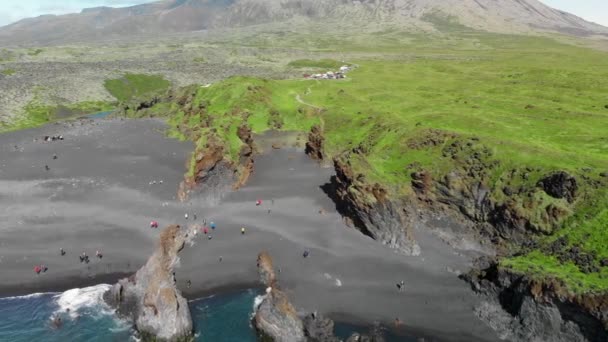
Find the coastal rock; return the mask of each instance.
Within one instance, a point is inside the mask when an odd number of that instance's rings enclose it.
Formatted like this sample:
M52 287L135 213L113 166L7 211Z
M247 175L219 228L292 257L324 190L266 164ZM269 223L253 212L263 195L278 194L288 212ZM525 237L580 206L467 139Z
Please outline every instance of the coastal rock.
M311 313L305 317L303 321L304 325L305 334L308 338L308 342L341 342L341 340L334 335L334 321L317 313Z
M334 321L316 312L308 314L303 320L298 316L295 309L279 286L271 257L267 252L261 252L258 256L257 260L258 274L260 278L260 282L266 286L266 292L260 304L256 307L253 322L261 341L282 342L341 342L343 341L334 335ZM369 336L356 334L358 338L351 341L384 342L381 332L373 333ZM376 339L368 339L372 336Z
M548 176L544 178L538 182L538 186L542 188L547 194L555 198L565 198L568 202L572 203L577 195L578 187L576 179L568 173L563 171L559 171Z
M472 177L464 176L461 172L453 171L448 174L436 184L436 191L437 200L443 203L459 209L461 213L471 220L478 221L486 221L491 209L491 203L489 199L490 191L482 181L470 179Z
M244 144L245 145L241 148L240 155L239 165L237 167L237 178L235 182L233 187L237 189L244 185L247 181L254 169L254 160L253 156L255 149L254 141L252 133L252 129L247 125L243 125L238 128L237 135Z
M296 311L284 292L278 287L272 261L268 253L263 252L258 255L258 272L262 283L267 287L266 294L256 310L254 318L254 325L263 341L267 339L276 342L303 342L307 341L304 333L304 329L302 321L297 315Z
M324 158L323 152L324 144L324 138L322 130L317 124L311 128L310 134L309 132L308 136L308 140L305 149L305 153L315 160L322 161Z
M377 183L369 184L363 175L355 175L347 155L334 158L334 167L336 171L336 176L332 177L331 181L323 187L325 192L333 199L339 212L344 216L351 220L355 227L365 234L380 242L405 254L412 255L419 255L420 249L412 235L414 215L411 210L406 210L406 204L389 198L387 190Z
M145 340L164 341L189 341L192 337L193 325L187 301L176 287L173 269L179 262L178 254L191 237L186 230L177 225L173 225L166 228L161 232L159 246L143 267L130 277L121 280L104 294L104 298L109 305L117 309L118 314L132 319L138 331Z
M476 308L476 314L498 332L503 339L526 342L554 341L558 342L577 341L599 342L608 340L608 296L591 294L578 295L568 292L563 283L553 280L539 281L513 272L499 266L496 261L487 259L478 263L476 268L468 274L462 277L472 285L474 290L486 297L487 301Z

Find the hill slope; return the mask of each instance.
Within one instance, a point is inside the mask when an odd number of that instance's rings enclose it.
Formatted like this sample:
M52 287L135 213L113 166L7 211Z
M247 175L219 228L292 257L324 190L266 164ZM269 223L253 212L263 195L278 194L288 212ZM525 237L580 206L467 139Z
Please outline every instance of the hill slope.
M84 10L80 13L57 16L47 15L23 20L0 29L0 44L44 44L80 40L90 40L148 34L152 35L194 31L215 28L225 28L287 21L298 19L317 21L322 20L354 27L372 23L418 31L449 30L450 25L438 25L437 20L485 31L507 33L520 33L534 31L544 31L559 32L579 35L608 34L608 28L588 22L571 14L550 8L536 0L299 0L166 0L124 8L98 7Z

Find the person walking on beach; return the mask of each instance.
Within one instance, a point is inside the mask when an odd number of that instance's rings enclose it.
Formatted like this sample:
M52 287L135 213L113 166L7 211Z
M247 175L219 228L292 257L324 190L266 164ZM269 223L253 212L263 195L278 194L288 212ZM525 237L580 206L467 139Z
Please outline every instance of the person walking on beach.
M62 248L60 248L60 255L63 256L66 254L65 250Z
M241 234L244 235L245 235L245 228L243 227L241 227Z
M37 265L34 267L34 271L36 274L40 274L41 270L41 267Z
M211 222L210 225L211 229L214 230L215 230L216 226L217 225L213 222Z
M208 229L206 227L203 229L203 232L206 236L208 233Z
M303 257L306 258L308 257L310 253L309 250L305 250L303 254Z
M401 292L405 290L404 282L403 280L396 284L397 287L399 292Z
M188 217L188 213L185 213L184 218L185 216L186 221L187 220L189 216Z
M103 254L98 250L96 252L96 257L100 259L104 258L103 257Z

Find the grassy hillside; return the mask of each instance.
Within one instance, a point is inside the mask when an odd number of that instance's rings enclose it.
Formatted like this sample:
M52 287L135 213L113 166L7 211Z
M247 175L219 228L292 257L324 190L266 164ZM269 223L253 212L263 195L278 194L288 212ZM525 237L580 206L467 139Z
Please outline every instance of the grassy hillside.
M144 95L151 92L165 90L170 87L170 82L166 80L161 76L155 75L133 74L127 73L123 77L116 79L106 80L104 85L110 94L115 97L118 101L123 102L129 101L133 98Z
M47 123L63 119L68 119L91 113L113 110L115 106L109 103L101 101L86 101L68 104L63 106L54 106L43 104L35 100L29 103L23 110L23 113L10 123L4 124L0 123L0 132L10 131L36 127L43 125Z
M325 140L324 151L328 158L353 150L363 151L350 157L355 172L364 174L368 182L377 182L390 189L392 196L407 196L412 192L410 183L412 171L427 170L438 176L445 175L477 155L492 166L485 170L482 179L490 188L492 197L496 202L505 201L504 187L527 189L529 195L517 199L515 205L534 225L539 234L538 248L504 261L502 266L540 277L556 277L563 280L573 292L608 290L608 263L602 267L602 258L608 258L606 246L608 197L598 184L608 170L608 57L605 53L556 43L548 39L490 35L476 35L474 40L477 47L468 49L472 41L469 36L454 48L446 48L431 42L424 45L402 45L400 55L395 46L381 45L375 48L390 51L383 58L372 60L364 58L348 60L360 66L344 80L319 81L298 79L277 81L238 77L196 90L189 114L176 105L161 104L149 112L159 114L175 113L170 118L174 135L185 137L182 132L197 132L198 146L204 146L210 135L227 143L230 158L236 161L242 143L236 136L236 129L246 120L256 133L271 129L308 131L312 125L319 124L323 129ZM579 179L581 197L572 203L549 196L535 186L542 176L558 170L567 171ZM557 255L574 247L590 255L597 270L590 272ZM546 212L551 208L567 214L565 219L553 224L547 224ZM465 140L468 146L464 153L450 154L451 146ZM548 247L562 235L568 238L557 250ZM298 60L289 64L293 67L314 66ZM340 48L354 50L358 49L344 40ZM416 49L416 55L403 56Z

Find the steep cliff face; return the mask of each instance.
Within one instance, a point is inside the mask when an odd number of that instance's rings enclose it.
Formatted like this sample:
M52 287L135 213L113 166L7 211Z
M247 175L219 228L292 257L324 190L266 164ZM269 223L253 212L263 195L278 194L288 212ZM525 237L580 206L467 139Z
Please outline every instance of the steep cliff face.
M474 290L486 297L488 301L476 310L477 315L495 329L503 338L515 341L554 341L558 342L577 341L589 341L596 342L608 340L608 295L604 294L599 295L591 294L578 295L570 293L562 283L556 280L536 280L526 276L514 273L499 266L494 260L481 260L479 269L464 276L465 280L470 282Z
M267 287L266 294L261 303L256 310L254 318L255 326L263 340L268 339L275 342L302 342L306 341L302 320L298 317L295 309L287 297L285 293L280 290L277 283L272 260L266 251L259 254L257 264L261 282Z
M192 338L193 330L192 321L187 301L176 287L173 269L179 260L178 253L182 250L189 238L191 238L186 230L177 225L173 225L164 229L161 234L159 246L144 266L132 276L121 280L104 294L104 298L111 306L116 308L118 313L133 320L138 331L145 340L162 341L187 341Z
M347 154L334 159L334 165L336 172L336 176L332 177L331 182L323 188L335 202L340 213L352 221L353 225L365 234L377 240L390 247L410 255L416 255L420 252L419 247L412 236L413 222L413 217L410 213L405 202L401 200L389 198L387 190L378 183L372 184L367 183L363 174L355 175Z

